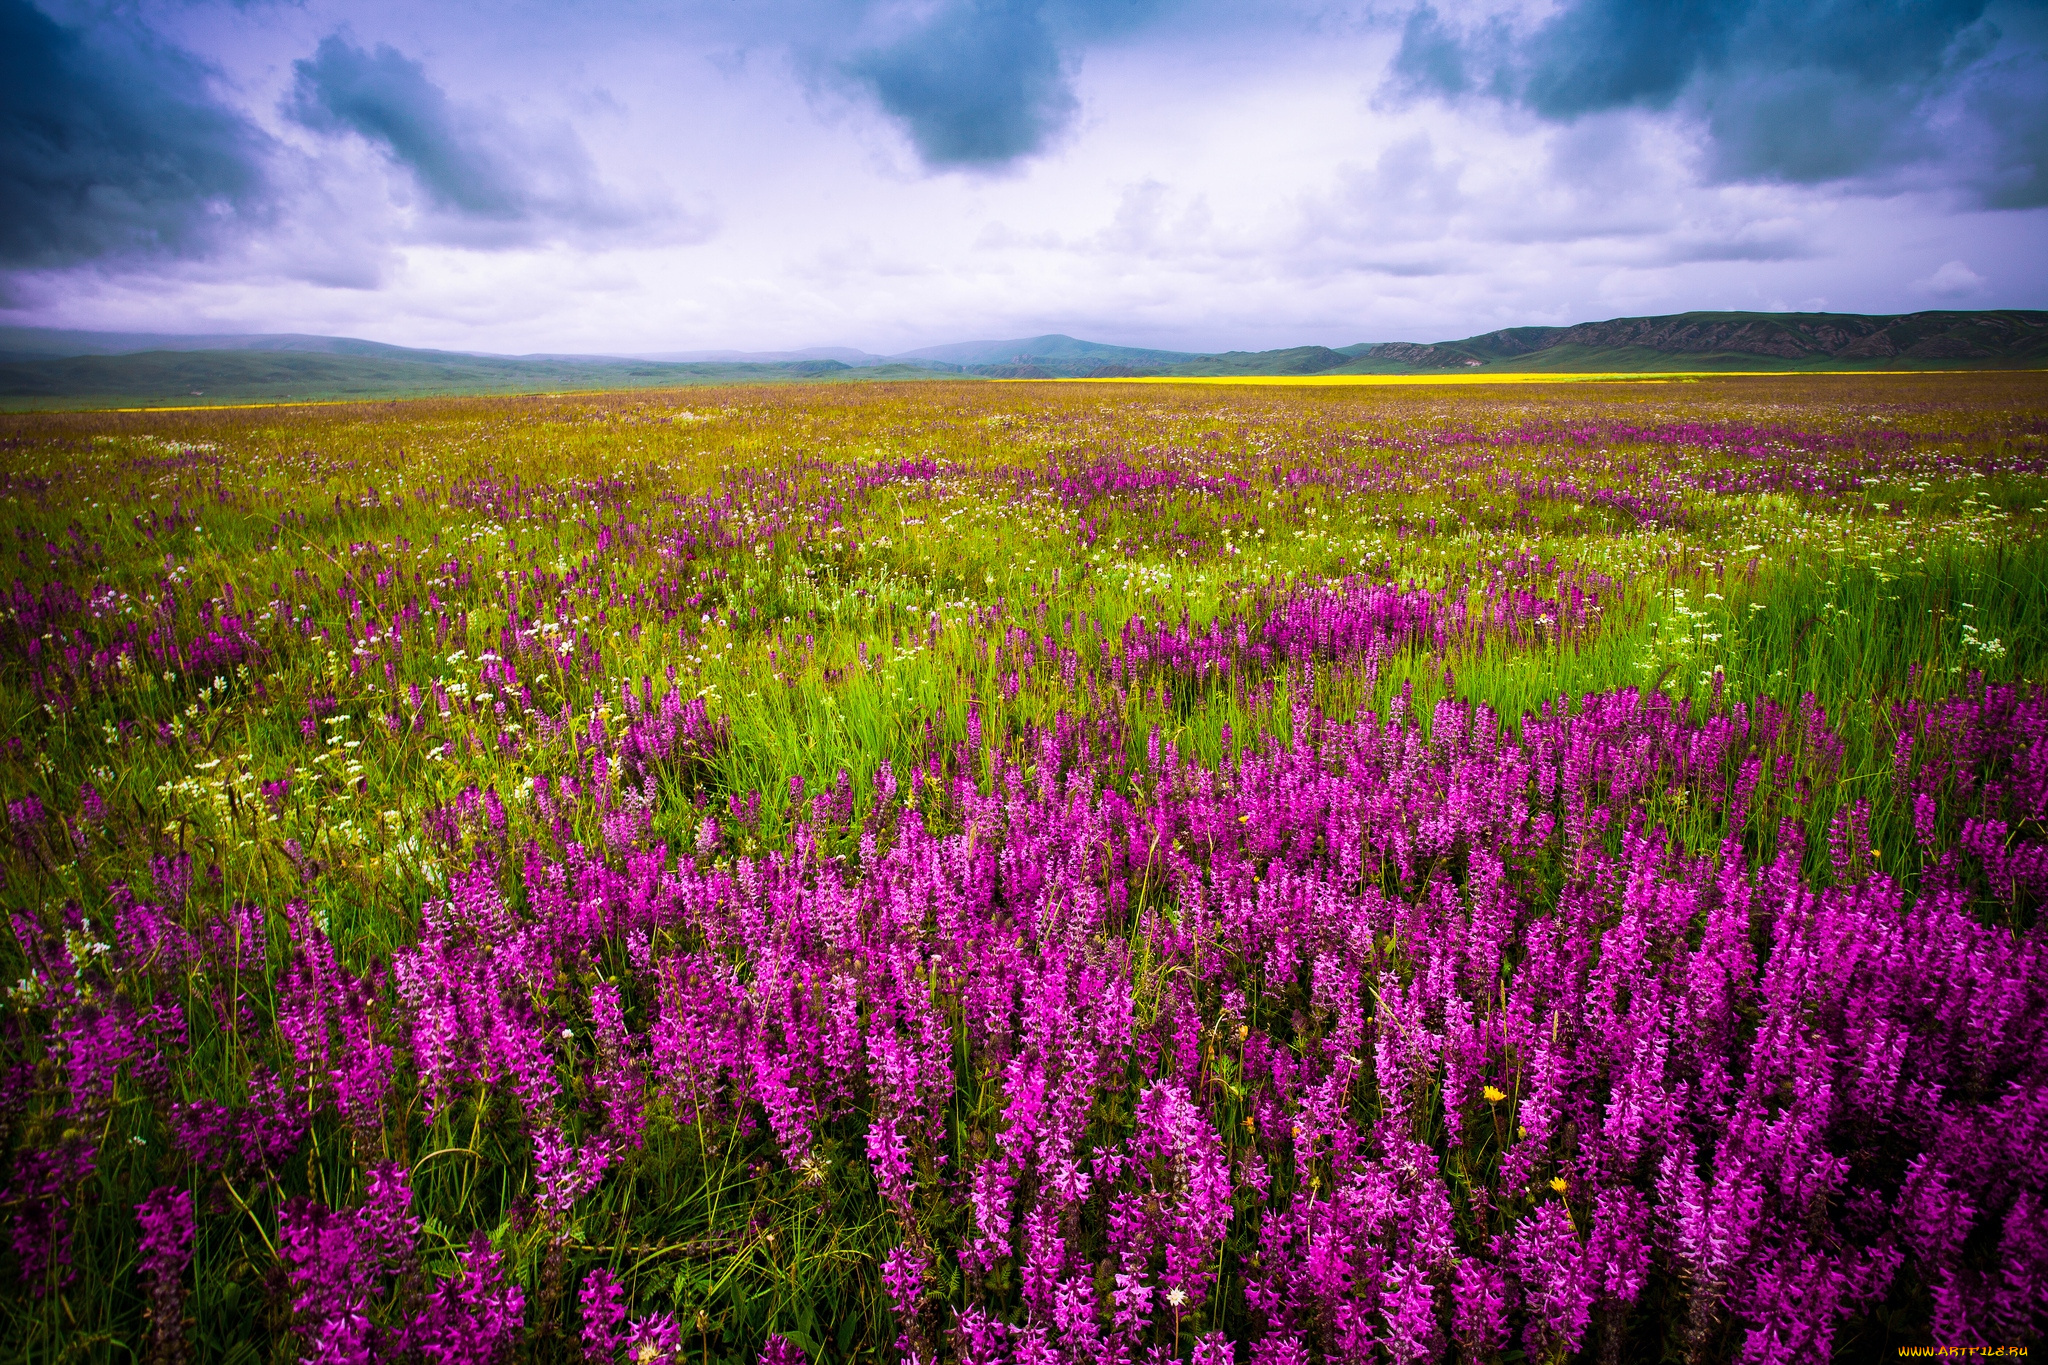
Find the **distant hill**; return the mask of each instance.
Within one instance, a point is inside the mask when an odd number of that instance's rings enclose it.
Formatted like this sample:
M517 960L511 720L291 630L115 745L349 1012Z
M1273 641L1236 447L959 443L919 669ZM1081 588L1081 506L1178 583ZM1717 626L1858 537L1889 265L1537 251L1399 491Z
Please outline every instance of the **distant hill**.
M233 351L278 352L404 358L469 356L473 353L415 349L352 338L298 334L175 334L96 332L55 329L0 327L0 361L132 354L155 351Z
M963 372L995 378L1281 375L1364 373L1424 373L1443 370L1607 372L2048 367L2048 313L2015 311L1935 312L1888 316L1714 312L1613 320L1569 326L1509 328L1457 341L1361 343L1336 349L1310 345L1256 352L1188 353L1112 346L1061 335L928 347L895 358L961 366Z
M992 378L1102 378L1171 375L1284 375L1317 373L1349 362L1349 356L1317 345L1272 351L1205 354L1126 347L1090 342L1059 334L1013 340L959 343L908 352L894 359L959 367L962 372Z
M1169 365L1191 359L1188 353L1144 349L1089 342L1059 334L1006 341L977 341L934 346L906 352L891 358L901 361L934 361L959 367L1035 365L1055 373L1109 364L1121 364L1135 367Z
M2048 368L2048 311L1928 311L1906 315L1710 312L1504 329L1454 341L1366 343L1213 353L1167 351L1084 341L1064 334L933 346L889 357L832 346L785 352L673 352L652 356L498 355L410 348L357 339L295 334L170 335L0 328L0 403L10 407L145 406L625 389L712 384L881 381L943 377L1013 379L1465 372L1620 372Z
M1886 316L1815 313L1700 312L1553 327L1512 328L1451 342L1366 344L1343 348L1352 358L1333 372L1410 372L1439 369L1549 370L1784 369L2028 368L2048 365L2048 311L1938 311Z
M14 408L97 406L171 406L429 396L608 390L758 382L882 380L932 376L930 370L891 361L857 368L832 358L763 363L663 362L601 357L513 357L416 350L339 338L285 338L292 341L340 343L331 347L295 346L147 350L122 354L24 355L18 347L0 362L0 404Z
M1350 358L1342 352L1319 346L1304 346L1263 352L1236 351L1210 355L1199 355L1169 369L1167 373L1193 375L1304 375L1328 372L1349 363Z
M769 364L815 360L836 360L852 368L874 367L898 363L890 358L847 347L815 347L792 351L768 352L752 352L729 350L635 354L629 359L663 362L694 363L710 362L752 364Z

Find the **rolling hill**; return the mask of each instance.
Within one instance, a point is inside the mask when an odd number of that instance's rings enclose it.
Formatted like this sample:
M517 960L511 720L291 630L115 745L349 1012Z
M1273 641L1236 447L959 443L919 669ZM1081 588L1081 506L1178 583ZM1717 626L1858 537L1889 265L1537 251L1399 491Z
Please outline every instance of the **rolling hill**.
M1119 346L1057 334L932 346L888 357L831 346L786 352L700 351L641 356L499 355L410 348L351 338L293 334L166 335L0 328L0 403L9 407L154 406L624 389L736 383L865 382L943 377L1009 379L1526 372L1778 371L2048 368L2048 311L1986 310L1885 315L1707 312L1504 329L1452 341L1359 343L1339 348L1312 345L1253 352L1194 353Z
M1060 333L1014 340L964 342L923 348L892 357L900 361L919 361L957 367L968 372L981 367L1031 365L1057 372L1119 365L1137 368L1171 365L1189 359L1187 353L1136 348L1083 341Z
M154 349L122 354L24 356L18 351L0 362L0 404L14 408L97 406L176 406L428 396L610 390L756 382L820 382L931 377L931 370L897 363L854 367L834 358L767 362L663 362L602 357L514 357L413 350L370 343L353 343L366 349L249 346L230 349ZM348 342L339 337L306 340Z
M1365 344L1344 348L1351 360L1326 372L1396 373L1435 369L1571 370L1734 369L1771 370L1834 369L2020 368L2048 366L2048 312L2003 310L1890 315L1712 312L1620 319L1562 327L1516 327L1451 342Z

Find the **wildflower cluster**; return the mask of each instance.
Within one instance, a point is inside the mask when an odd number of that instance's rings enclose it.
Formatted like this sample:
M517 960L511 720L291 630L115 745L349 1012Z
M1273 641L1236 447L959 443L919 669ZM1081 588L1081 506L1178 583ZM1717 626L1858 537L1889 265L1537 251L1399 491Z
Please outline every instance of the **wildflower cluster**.
M0 1340L13 1358L120 1347L151 1359L1078 1362L1802 1360L1927 1342L2009 1344L2048 1330L2048 727L2044 413L2026 379L1883 377L1442 398L975 386L734 394L678 412L657 395L181 418L113 414L19 420L0 464L16 566L0 629L0 693L26 721L5 739L0 1032Z

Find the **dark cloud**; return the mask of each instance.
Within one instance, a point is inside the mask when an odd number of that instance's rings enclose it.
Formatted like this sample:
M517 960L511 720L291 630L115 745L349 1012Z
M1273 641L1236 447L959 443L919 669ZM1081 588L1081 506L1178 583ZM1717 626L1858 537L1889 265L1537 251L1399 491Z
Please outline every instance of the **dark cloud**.
M1993 135L1983 138L1974 182L1986 205L1996 208L2022 208L2048 205L2048 6L2038 6L2020 15L1995 15L2005 32L1994 54L1973 66L1960 103L1965 125L1991 130Z
M1528 68L1522 87L1523 101L1547 117L1565 117L1626 105L1668 105L1700 67L1722 59L1743 0L1670 0L1666 3L1644 3L1640 0L1582 0L1557 12L1524 50Z
M476 218L512 221L525 218L532 210L523 174L482 136L482 130L456 114L442 89L427 78L423 65L383 43L369 53L336 33L323 40L312 57L294 63L295 83L286 112L307 128L326 133L355 133L377 146L410 171L433 202L444 209Z
M1398 95L1431 94L1456 97L1471 92L1473 81L1468 48L1492 45L1476 43L1447 24L1432 5L1425 3L1410 12L1404 25L1403 40L1392 62L1391 93Z
M1617 108L1678 109L1701 120L1711 136L1712 173L1722 179L1814 183L1868 175L1915 163L1947 163L1951 176L2001 204L2042 203L2041 128L2048 123L2048 83L2040 80L2040 4L1958 0L1567 0L1533 29L1515 30L1496 19L1459 26L1426 2L1410 13L1392 69L1389 94L1499 98L1559 122Z
M245 118L208 95L209 71L200 63L118 18L79 27L61 26L24 0L0 0L0 267L49 268L99 260L191 256L207 253L236 224L267 209L269 194L264 167L269 140Z
M1080 105L1071 85L1085 46L1140 24L1163 7L1164 0L942 0L911 26L858 49L837 66L904 127L926 165L936 168L993 168L1045 150L1069 127Z
M561 234L602 235L637 230L659 220L659 234L675 240L700 240L712 230L709 217L681 211L660 196L630 203L600 183L584 146L569 127L531 128L495 112L459 105L428 75L422 63L383 43L368 51L338 33L323 40L311 57L294 63L295 83L283 106L287 117L320 134L361 137L410 175L439 216L442 235L472 246L513 246Z
M919 27L884 47L862 52L846 63L846 71L869 88L883 109L902 123L926 164L943 167L998 165L1038 151L1068 125L1078 105L1070 85L1070 62L1063 54L1040 6L1027 0L970 0L941 8Z

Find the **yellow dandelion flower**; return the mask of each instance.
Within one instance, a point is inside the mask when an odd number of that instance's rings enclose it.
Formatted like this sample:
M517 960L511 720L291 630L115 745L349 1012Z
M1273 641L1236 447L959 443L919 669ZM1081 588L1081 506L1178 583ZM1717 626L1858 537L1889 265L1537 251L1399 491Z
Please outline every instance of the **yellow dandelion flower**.
M1498 1103L1503 1101L1507 1098L1504 1092L1491 1085L1486 1085L1482 1092L1484 1099L1491 1103Z

